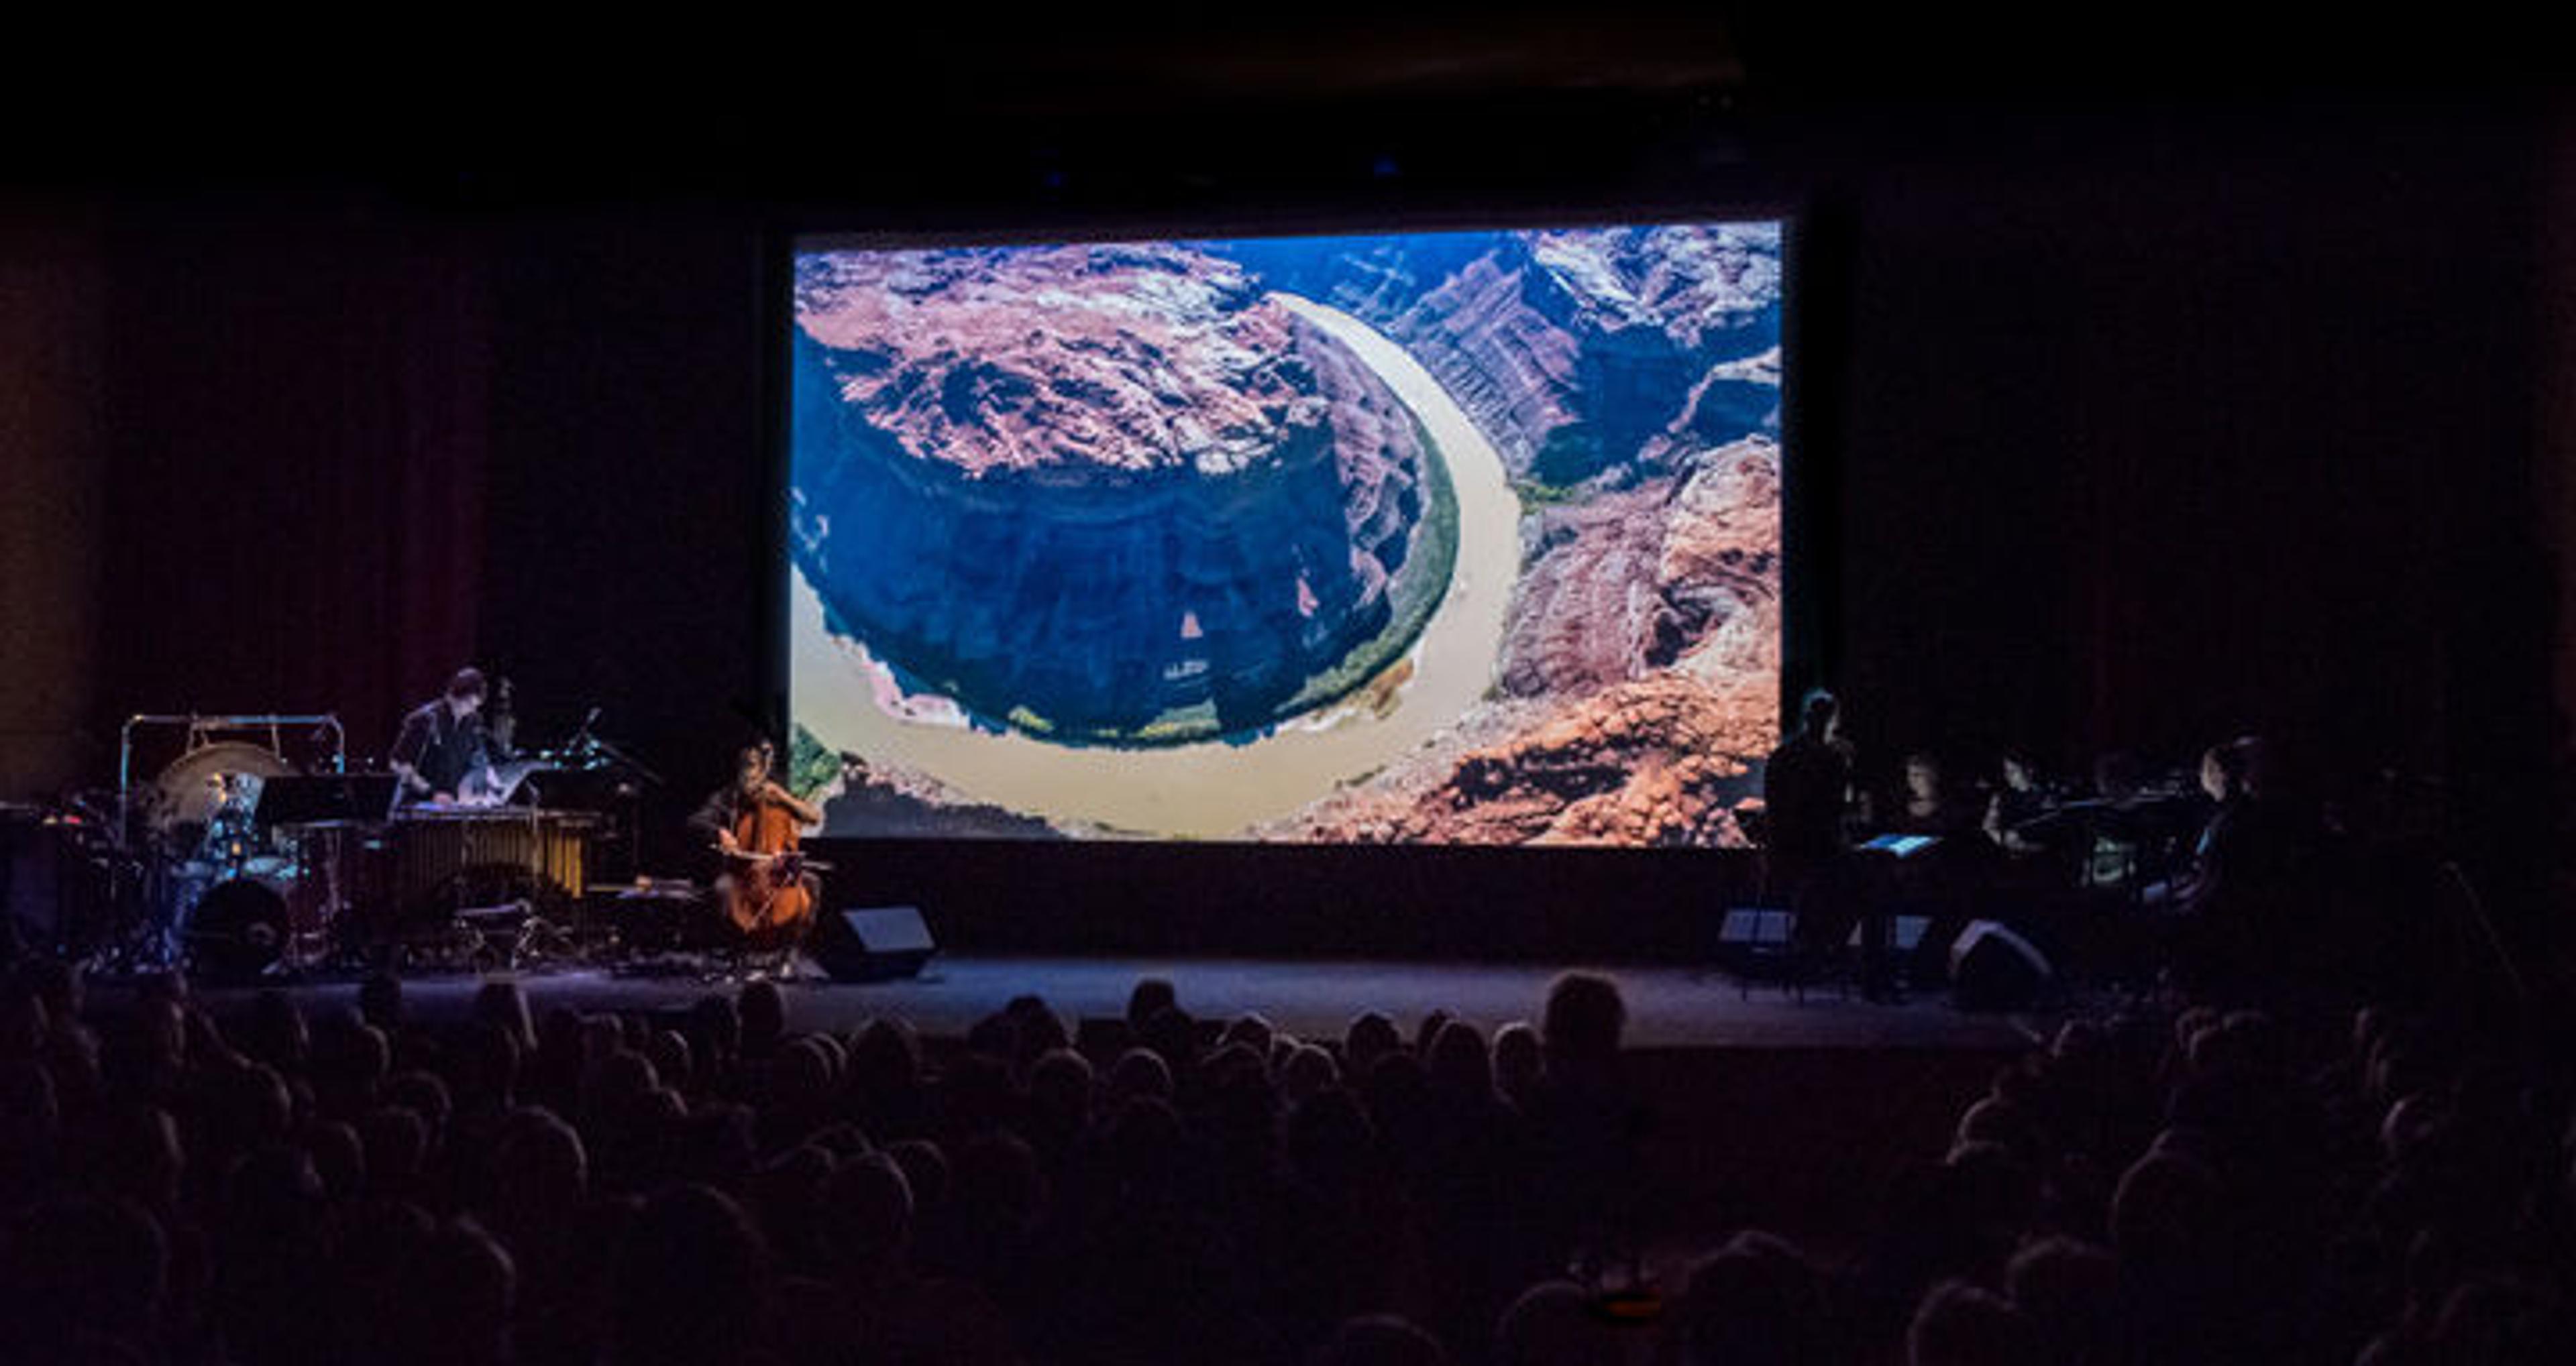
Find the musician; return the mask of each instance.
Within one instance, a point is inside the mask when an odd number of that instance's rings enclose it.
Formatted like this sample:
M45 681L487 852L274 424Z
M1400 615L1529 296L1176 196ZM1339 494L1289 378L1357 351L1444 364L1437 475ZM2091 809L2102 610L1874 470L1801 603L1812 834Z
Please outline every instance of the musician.
M1792 896L1808 878L1840 857L1847 847L1843 822L1852 787L1853 751L1839 731L1839 705L1832 693L1817 688L1803 700L1801 730L1773 751L1766 761L1763 783L1766 831L1766 874L1775 894Z
M452 676L442 696L413 710L406 716L389 757L390 768L400 777L403 801L454 805L478 785L486 791L500 786L492 767L492 748L480 713L486 694L486 682L480 670L466 666Z
M2049 847L2044 832L2037 827L2053 813L2056 803L2037 779L2036 768L2026 753L2009 750L2001 757L2001 783L1992 795L1981 823L1983 831L1996 846L2017 856L2045 853Z
M795 827L814 827L823 821L823 813L772 778L774 749L764 740L740 751L735 780L711 794L689 820L689 826L723 856L726 867L717 884L728 914L749 936L783 938L790 947L809 923L819 890L812 875L791 868L792 877L778 878L775 860L796 853Z
M1973 831L1980 821L1976 807L1954 794L1945 781L1940 758L1925 750L1909 755L1904 768L1904 796L1896 806L1896 815L1889 828L1897 833L1959 838Z
M2181 915L2205 914L2239 883L2250 880L2262 861L2263 828L2252 780L2253 765L2258 756L2254 744L2241 740L2212 746L2203 753L2198 777L2200 788L2212 804L2179 874L2145 889L2141 899L2149 908Z

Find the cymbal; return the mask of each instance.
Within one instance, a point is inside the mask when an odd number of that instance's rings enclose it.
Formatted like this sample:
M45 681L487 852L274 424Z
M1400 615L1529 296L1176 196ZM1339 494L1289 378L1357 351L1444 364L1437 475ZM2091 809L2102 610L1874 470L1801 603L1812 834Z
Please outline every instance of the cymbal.
M158 795L149 818L155 829L166 832L179 825L207 823L223 798L218 781L239 775L257 779L294 775L298 770L283 757L259 744L229 739L199 746L170 763L154 778L152 786ZM257 789L255 782L244 796L255 803Z

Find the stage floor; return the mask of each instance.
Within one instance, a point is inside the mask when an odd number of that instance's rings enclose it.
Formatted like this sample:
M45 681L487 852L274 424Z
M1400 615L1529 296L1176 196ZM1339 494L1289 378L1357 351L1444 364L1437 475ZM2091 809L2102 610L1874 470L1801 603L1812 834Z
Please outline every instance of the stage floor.
M845 1031L879 1015L901 1016L928 1038L954 1038L1017 995L1038 994L1069 1021L1123 1015L1129 991L1141 977L1161 977L1174 983L1181 1007L1202 1018L1224 1019L1255 1011L1289 1033L1337 1039L1355 1015L1371 1009L1386 1012L1407 1032L1428 1012L1441 1008L1491 1031L1512 1020L1538 1021L1556 966L1358 961L1054 958L941 955L916 978L848 984L804 975L784 983L792 1028ZM1624 966L1604 969L1621 984L1629 1011L1628 1046L1661 1049L1953 1049L2010 1052L2047 1036L2057 1015L1972 1013L1956 1010L1941 993L1876 1004L1826 986L1797 997L1772 984L1743 985L1724 973L1668 967ZM708 992L736 990L740 979L676 972L636 973L571 967L496 974L441 973L406 978L406 1002L412 1013L432 1021L461 1014L482 982L496 978L519 980L539 1012L564 1004L585 1011L654 1011L684 1007ZM355 1004L358 986L353 979L328 978L285 987L309 1010ZM249 998L250 988L217 988L198 993L217 1009Z

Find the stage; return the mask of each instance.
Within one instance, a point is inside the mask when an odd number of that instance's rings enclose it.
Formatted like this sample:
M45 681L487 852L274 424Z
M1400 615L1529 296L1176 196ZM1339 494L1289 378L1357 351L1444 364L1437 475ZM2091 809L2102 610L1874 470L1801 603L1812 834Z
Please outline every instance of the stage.
M1182 1007L1201 1019L1222 1020L1255 1011L1291 1034L1337 1041L1355 1015L1378 1009L1408 1030L1437 1008L1491 1031L1512 1020L1538 1021L1555 967L1517 964L939 955L917 977L865 983L832 982L806 965L784 985L793 1029L844 1032L882 1015L900 1016L930 1040L960 1038L974 1022L1023 994L1039 995L1072 1026L1087 1018L1123 1016L1129 990L1145 976L1172 981ZM2046 1036L2054 1017L1960 1012L1941 994L1922 994L1900 1003L1872 1003L1828 985L1796 995L1773 983L1741 983L1724 973L1662 966L1608 967L1628 1001L1628 1046L1647 1050L1917 1050L2012 1051ZM484 974L449 972L405 977L407 1008L429 1023L460 1016L485 980L518 980L539 1013L562 1005L586 1012L654 1012L684 1007L707 993L736 991L743 979L677 960L639 970L573 967ZM357 979L335 976L276 982L310 1012L356 1005ZM255 987L201 987L198 993L218 1014L248 998Z

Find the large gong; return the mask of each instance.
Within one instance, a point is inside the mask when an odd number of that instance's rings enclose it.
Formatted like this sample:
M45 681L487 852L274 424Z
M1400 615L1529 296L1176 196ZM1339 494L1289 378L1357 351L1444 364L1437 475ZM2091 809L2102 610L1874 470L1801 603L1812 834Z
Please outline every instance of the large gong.
M259 783L270 777L289 776L297 772L294 766L269 748L246 741L222 741L196 747L166 766L153 782L158 796L154 809L153 825L162 831L181 824L203 825L225 798L225 781L234 778L248 779L240 795L247 803L256 804Z

